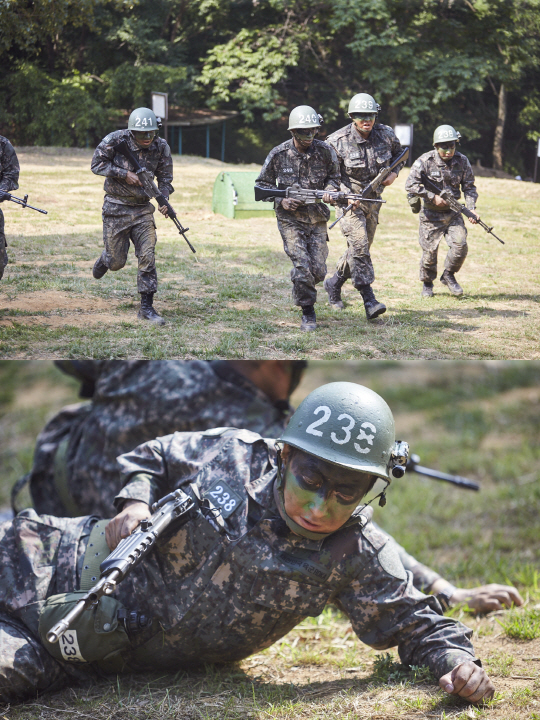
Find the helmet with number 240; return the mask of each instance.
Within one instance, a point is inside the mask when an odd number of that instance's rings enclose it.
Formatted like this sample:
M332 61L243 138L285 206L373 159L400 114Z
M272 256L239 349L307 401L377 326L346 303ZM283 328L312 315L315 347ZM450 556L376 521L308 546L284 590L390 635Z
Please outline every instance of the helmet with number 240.
M391 482L392 454L395 444L395 431L393 415L388 405L377 393L361 385L349 382L335 382L321 386L307 396L293 415L280 441L337 465L372 474Z

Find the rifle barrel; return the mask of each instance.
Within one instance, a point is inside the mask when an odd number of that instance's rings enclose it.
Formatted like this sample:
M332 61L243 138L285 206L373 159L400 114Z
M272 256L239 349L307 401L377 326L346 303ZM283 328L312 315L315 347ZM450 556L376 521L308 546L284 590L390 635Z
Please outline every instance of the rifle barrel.
M461 476L447 474L439 471L424 467L413 462L406 468L410 471L438 480L450 483L460 487L474 491L479 491L481 486L477 483Z

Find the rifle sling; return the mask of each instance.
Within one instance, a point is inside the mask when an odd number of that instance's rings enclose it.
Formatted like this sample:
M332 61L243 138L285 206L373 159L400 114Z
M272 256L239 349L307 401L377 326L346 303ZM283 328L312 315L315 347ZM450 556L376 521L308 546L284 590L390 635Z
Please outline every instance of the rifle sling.
M83 561L80 582L80 591L88 592L96 583L100 577L100 566L104 559L111 553L105 538L105 527L109 523L110 519L101 519L92 528L89 538Z

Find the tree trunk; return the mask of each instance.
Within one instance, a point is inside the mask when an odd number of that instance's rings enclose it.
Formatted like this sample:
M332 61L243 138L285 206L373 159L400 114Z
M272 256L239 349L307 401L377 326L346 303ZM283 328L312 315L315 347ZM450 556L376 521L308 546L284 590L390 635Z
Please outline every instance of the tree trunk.
M501 84L498 96L498 114L493 146L493 167L497 170L503 170L503 139L507 110L507 99L505 86L502 82Z

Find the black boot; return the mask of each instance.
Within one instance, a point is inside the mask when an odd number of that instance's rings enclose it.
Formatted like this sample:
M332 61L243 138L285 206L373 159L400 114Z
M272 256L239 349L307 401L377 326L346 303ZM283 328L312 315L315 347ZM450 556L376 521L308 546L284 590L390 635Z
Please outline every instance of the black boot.
M358 288L362 296L364 303L367 320L373 320L386 311L386 306L382 303L378 302L375 297L372 289L370 285L365 285Z
M101 279L105 275L108 270L107 266L103 262L100 256L96 261L93 267L92 275L96 279Z
M345 279L336 272L331 278L325 279L323 286L328 295L329 301L331 306L337 309L343 309L344 307L341 296L341 288L345 282Z
M453 295L457 297L463 295L463 290L456 280L454 273L445 269L440 279L441 282L447 286L451 293Z
M138 317L149 321L158 325L164 325L165 321L156 311L153 307L153 297L154 293L141 293L141 305L138 313Z
M313 304L308 306L302 306L302 317L300 329L303 331L312 331L316 329L316 316Z
M422 293L422 297L433 297L434 294L433 289L433 283L429 281L424 281L423 286Z

